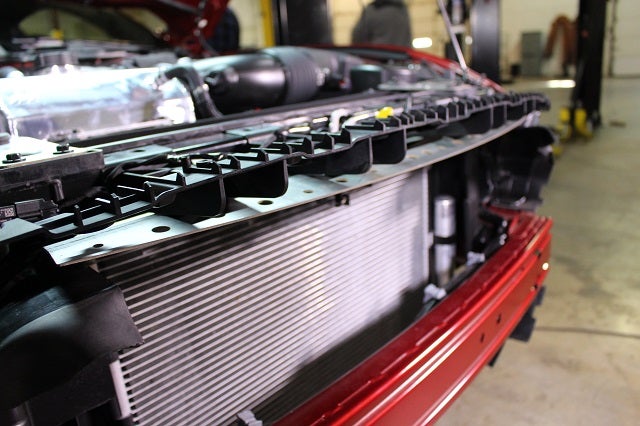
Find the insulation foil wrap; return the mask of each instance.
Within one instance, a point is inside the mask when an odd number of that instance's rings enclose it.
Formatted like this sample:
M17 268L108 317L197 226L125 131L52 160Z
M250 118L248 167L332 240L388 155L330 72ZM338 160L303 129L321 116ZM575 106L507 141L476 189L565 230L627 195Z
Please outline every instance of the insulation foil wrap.
M139 252L115 256L100 264L101 271L122 288L131 313L145 341L141 346L123 351L120 355L123 377L136 425L213 425L233 423L236 414L250 408L259 420L273 421L348 371L406 327L416 313L407 296L419 294L428 277L427 170L422 170L351 192L348 205L337 205L333 198L161 243Z

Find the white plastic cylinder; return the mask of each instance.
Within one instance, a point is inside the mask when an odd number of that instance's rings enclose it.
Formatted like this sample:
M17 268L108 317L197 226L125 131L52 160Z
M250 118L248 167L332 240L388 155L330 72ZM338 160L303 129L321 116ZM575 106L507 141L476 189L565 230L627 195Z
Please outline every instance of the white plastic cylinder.
M449 195L440 195L435 197L434 202L434 266L437 285L442 286L448 282L452 277L454 266L454 260L456 252L456 245L455 241L456 229L455 198Z

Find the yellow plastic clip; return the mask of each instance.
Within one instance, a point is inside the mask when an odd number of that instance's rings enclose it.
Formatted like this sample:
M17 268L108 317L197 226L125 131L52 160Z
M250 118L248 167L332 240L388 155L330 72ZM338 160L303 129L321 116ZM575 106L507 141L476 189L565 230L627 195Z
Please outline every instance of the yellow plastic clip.
M64 38L64 34L62 29L59 29L55 28L50 31L50 37L57 40L63 40Z
M376 112L375 117L378 119L385 119L393 115L394 111L395 110L391 107L387 106L382 108Z

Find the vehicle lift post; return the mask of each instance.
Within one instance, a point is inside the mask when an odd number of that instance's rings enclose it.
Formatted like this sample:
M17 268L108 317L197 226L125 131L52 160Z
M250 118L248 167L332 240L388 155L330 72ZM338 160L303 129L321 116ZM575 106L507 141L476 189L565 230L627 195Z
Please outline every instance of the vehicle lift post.
M601 125L600 101L601 97L604 41L605 36L607 3L601 0L580 0L577 24L577 59L575 75L575 86L572 92L570 106L561 109L560 115L561 139L566 140L578 136L589 138L593 135L593 130Z

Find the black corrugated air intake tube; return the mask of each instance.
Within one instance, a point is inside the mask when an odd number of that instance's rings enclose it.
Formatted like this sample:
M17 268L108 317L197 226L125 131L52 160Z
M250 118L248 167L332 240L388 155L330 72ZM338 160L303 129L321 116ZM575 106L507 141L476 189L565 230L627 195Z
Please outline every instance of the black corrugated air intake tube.
M210 58L194 62L194 66L207 84L212 98L217 108L225 114L253 109L296 103L313 99L321 87L340 72L340 53L306 48L283 46L264 49L254 53Z

